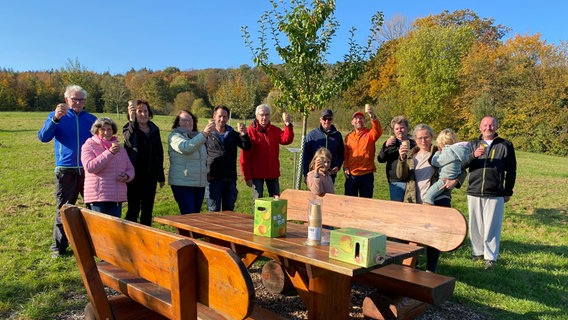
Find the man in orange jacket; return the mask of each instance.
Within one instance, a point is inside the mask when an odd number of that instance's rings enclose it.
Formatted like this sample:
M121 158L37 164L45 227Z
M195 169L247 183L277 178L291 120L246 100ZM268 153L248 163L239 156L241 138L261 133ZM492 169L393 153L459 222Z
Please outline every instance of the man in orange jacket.
M344 173L346 177L345 186L345 195L372 198L374 185L374 173L376 169L374 162L375 156L375 144L382 133L382 127L373 110L370 105L366 105L365 110L369 115L371 122L371 129L365 127L365 115L358 111L353 114L351 123L354 127L353 131L346 135L344 144L345 148L344 155Z

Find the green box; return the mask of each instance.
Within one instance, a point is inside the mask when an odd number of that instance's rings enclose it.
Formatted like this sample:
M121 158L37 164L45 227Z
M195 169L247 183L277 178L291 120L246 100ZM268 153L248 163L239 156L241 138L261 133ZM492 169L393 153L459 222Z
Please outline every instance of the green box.
M359 265L364 267L368 267L384 263L386 255L386 236L380 233L353 228L343 228L330 231L330 244L329 257L335 259L346 262Z
M265 198L259 198L255 200L254 211L254 234L267 237L280 237L286 235L287 229L287 200L283 200L267 197Z

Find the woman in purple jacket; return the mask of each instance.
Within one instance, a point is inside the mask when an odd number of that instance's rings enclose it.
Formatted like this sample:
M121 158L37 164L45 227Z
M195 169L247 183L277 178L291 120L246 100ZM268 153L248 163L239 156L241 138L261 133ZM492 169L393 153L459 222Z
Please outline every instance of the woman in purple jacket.
M122 202L127 201L127 182L131 181L134 177L135 171L124 148L121 147L115 134L117 133L117 125L111 118L98 118L94 123L91 129L92 137L83 144L81 152L81 158L85 171L84 196L84 202L90 205L91 209L117 217L121 217L122 209Z

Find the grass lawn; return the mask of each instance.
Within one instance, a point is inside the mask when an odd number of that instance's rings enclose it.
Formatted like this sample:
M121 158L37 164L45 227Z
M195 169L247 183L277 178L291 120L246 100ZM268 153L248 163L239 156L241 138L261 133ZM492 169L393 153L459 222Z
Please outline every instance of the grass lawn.
M439 273L454 276L458 280L452 301L466 305L489 318L500 319L568 319L568 196L568 159L524 152L517 152L518 169L515 193L510 202L506 204L500 255L497 266L491 270L484 270L481 264L475 264L470 259L469 239L459 250L441 255ZM52 228L54 212L54 166L53 143L42 144L37 138L37 132L44 122L47 113L27 113L3 112L0 118L0 318L13 319L55 319L65 311L83 309L87 300L74 258L70 255L62 259L51 259L49 249L52 239ZM157 193L154 215L170 215L178 212L170 189L167 185ZM282 146L281 151L281 189L293 188L293 154ZM252 192L241 179L238 184L239 194L236 211L252 212ZM383 199L389 198L383 164L378 164L373 197ZM167 151L166 142L173 118L169 116L157 116L154 120L162 130L162 140ZM465 188L454 191L453 205L467 216ZM343 177L338 175L335 192L343 193ZM288 147L299 147L301 126L296 126L296 143ZM109 114L121 127L126 118ZM344 134L349 130L341 128Z

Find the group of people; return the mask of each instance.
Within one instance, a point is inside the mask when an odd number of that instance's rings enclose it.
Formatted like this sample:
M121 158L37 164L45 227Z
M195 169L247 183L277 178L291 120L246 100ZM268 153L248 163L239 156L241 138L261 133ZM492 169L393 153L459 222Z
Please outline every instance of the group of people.
M389 188L390 200L395 201L450 207L452 190L461 186L469 175L467 194L469 217L469 230L472 249L472 260L483 261L486 269L492 268L498 256L504 205L511 197L516 179L516 159L512 143L497 136L497 120L491 116L483 117L480 126L480 137L469 142L460 142L452 129L444 129L435 137L432 129L427 124L417 124L410 136L408 119L403 116L395 116L390 124L393 134L383 144L377 157L378 163L385 163L385 171ZM303 156L305 161L303 171L308 188L316 195L322 196L326 193L334 193L335 178L342 165L345 176L345 195L367 197L373 196L375 143L383 132L371 106L365 109L370 119L371 128L365 128L365 115L361 112L354 113L351 122L353 129L344 139L333 124L333 111L325 109L320 116L320 126L309 133L304 146ZM433 248L426 248L426 270L434 272L437 268L440 252Z
M128 107L128 121L123 127L123 145L118 141L116 123L110 118L98 118L84 110L87 92L78 85L66 87L65 101L49 114L38 134L39 141L48 142L54 139L56 184L55 191L57 209L54 225L54 242L51 248L53 258L64 254L69 244L64 232L59 210L64 203L75 204L80 194L91 209L120 217L124 200L128 202L125 219L151 225L156 188L165 186L164 157L159 128L152 122L153 112L148 102L143 100L130 100ZM389 123L393 133L380 148L377 161L386 164L385 169L391 200L451 207L451 190L464 184L469 169L467 196L472 259L485 261L485 268L492 268L498 256L504 205L512 195L516 177L516 160L512 143L497 136L497 120L490 116L483 117L480 126L480 137L469 142L459 142L452 129L441 130L433 144L434 132L428 125L418 124L410 137L408 120L403 116L397 116ZM291 144L295 137L289 114L282 114L284 129L271 125L271 111L269 105L261 104L255 109L255 119L247 128L239 122L236 129L228 125L230 109L222 105L214 108L212 120L199 132L197 116L187 110L182 110L175 117L168 140L169 170L168 181L181 214L198 213L205 199L209 211L233 210L237 199L237 151L241 149L239 164L246 185L253 188L258 197L263 197L265 184L270 197L280 194L280 178L279 146ZM303 150L303 174L308 188L317 196L333 193L337 173L342 169L345 176L345 196L373 197L375 165L376 142L382 134L382 127L372 107L366 104L364 112L355 112L350 119L354 129L343 138L333 123L333 112L327 108L320 113L320 125L307 135ZM432 248L427 248L426 270L436 271L440 252ZM365 124L367 115L370 122L370 129Z
M60 103L48 116L38 135L39 141L48 142L54 139L56 190L56 215L54 223L54 242L51 247L52 257L58 257L66 253L69 243L64 231L59 210L64 204L75 204L80 194L86 205L93 210L121 218L123 201L129 202L124 219L151 226L157 186L163 187L166 182L164 171L164 151L158 126L152 122L153 112L149 102L142 100L129 100L128 105L128 120L122 129L124 141L122 146L117 136L118 126L112 119L105 117L98 118L84 110L87 92L78 85L69 85L64 93L65 103ZM168 180L181 214L196 213L200 211L205 197L209 211L229 210L233 212L238 193L236 164L238 148L242 149L240 164L243 175L248 186L255 188L261 198L265 183L270 197L280 193L279 178L280 174L279 145L292 143L294 138L293 127L288 114L284 113L283 118L285 126L283 130L270 123L270 107L262 103L256 110L256 118L247 129L243 124L238 124L236 130L227 124L230 114L230 109L222 105L215 107L212 118L202 131L197 130L198 118L188 110L181 110L175 117L168 140L168 153L170 162Z

